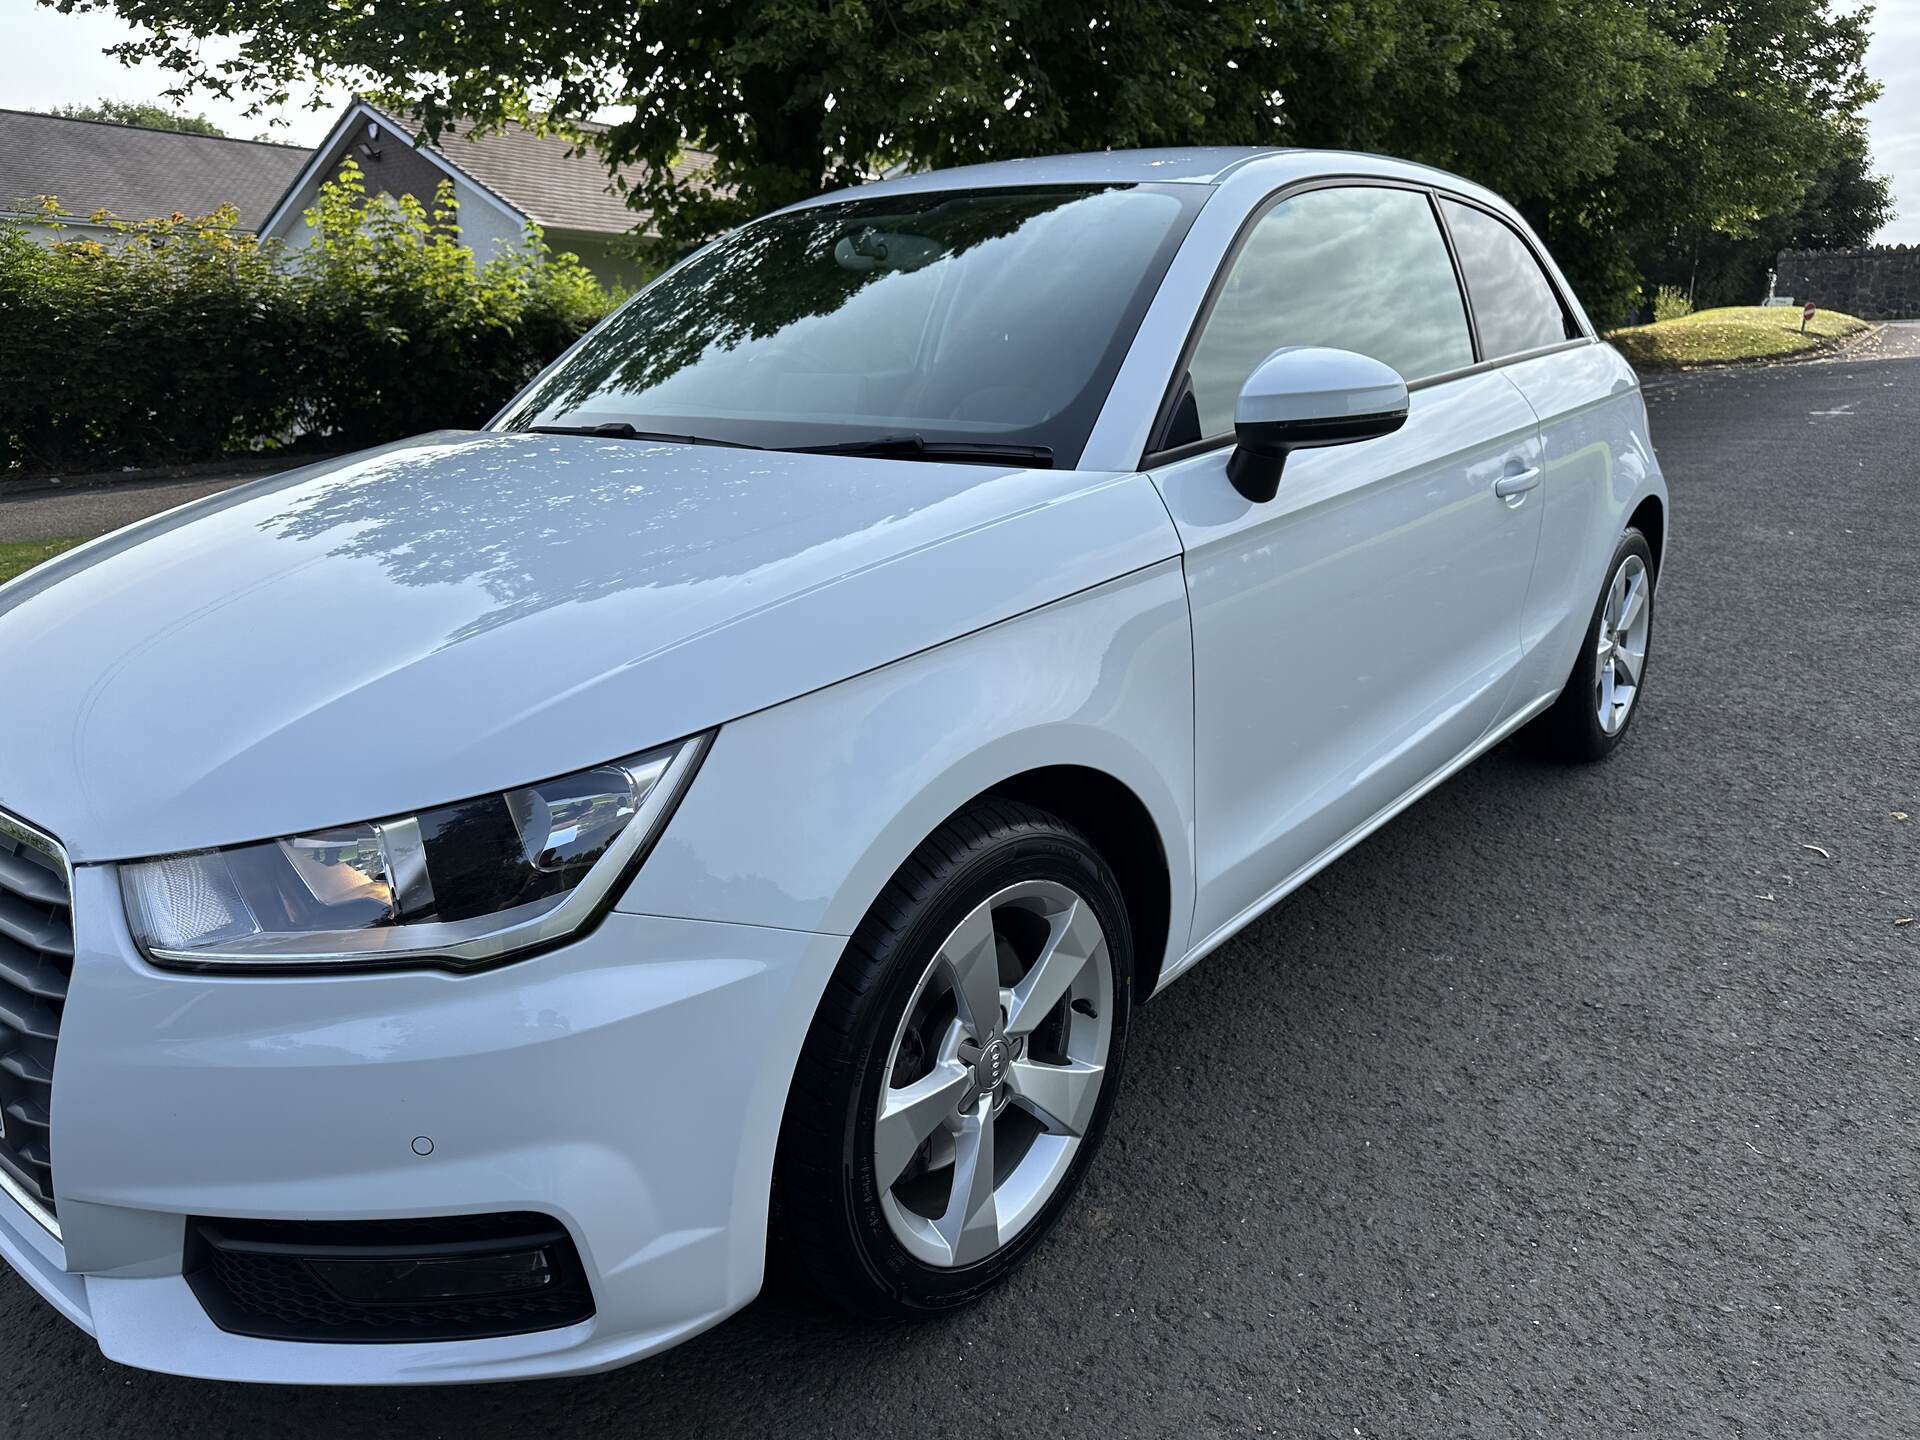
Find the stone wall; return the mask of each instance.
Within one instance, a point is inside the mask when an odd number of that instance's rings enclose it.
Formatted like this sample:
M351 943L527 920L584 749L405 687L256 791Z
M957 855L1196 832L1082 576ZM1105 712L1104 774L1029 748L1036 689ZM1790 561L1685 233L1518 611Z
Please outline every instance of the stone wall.
M1920 245L1819 251L1781 251L1776 260L1775 293L1803 304L1810 300L1822 310L1834 310L1872 320L1920 318Z

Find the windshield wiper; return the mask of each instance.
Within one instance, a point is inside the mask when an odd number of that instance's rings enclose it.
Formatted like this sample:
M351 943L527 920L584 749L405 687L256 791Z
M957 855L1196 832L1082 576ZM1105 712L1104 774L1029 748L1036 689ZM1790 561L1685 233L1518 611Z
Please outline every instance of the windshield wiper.
M604 438L757 449L764 448L741 442L696 435L642 430L623 420L585 425L536 425L525 427L528 433L576 435Z
M959 441L931 441L917 433L902 433L821 445L786 447L793 453L930 459L969 463L994 463L1023 465L1032 468L1051 468L1054 452L1046 446Z

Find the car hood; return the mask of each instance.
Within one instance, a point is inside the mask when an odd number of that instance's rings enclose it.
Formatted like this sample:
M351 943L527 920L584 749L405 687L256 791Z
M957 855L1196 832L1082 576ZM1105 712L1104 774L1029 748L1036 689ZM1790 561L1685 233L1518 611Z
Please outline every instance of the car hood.
M996 622L1177 553L1171 523L1146 477L838 457L531 434L437 434L243 486L80 547L0 590L0 806L61 838L76 861L106 860L220 845L383 817L569 772L693 733Z

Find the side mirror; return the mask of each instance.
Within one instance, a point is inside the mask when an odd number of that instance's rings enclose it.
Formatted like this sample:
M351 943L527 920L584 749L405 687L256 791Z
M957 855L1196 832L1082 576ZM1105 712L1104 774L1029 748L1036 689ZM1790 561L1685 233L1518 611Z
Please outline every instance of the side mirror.
M1236 447L1229 459L1226 472L1237 490L1249 500L1261 504L1274 498L1287 456L1296 449L1343 444L1392 433L1406 422L1409 400L1406 384L1398 373L1380 361L1345 350L1302 346L1277 349L1256 367L1239 393L1235 414Z

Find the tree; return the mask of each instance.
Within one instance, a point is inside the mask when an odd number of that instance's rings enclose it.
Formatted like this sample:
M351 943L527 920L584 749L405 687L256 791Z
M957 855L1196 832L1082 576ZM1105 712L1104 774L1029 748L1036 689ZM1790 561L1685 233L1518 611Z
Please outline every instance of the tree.
M1573 249L1584 241L1590 275L1604 264L1610 277L1603 323L1622 318L1626 306L1637 300L1634 251L1643 238L1680 232L1733 239L1754 235L1773 216L1792 215L1843 146L1864 105L1879 92L1863 69L1871 9L1836 13L1825 0L1673 0L1649 8L1655 27L1665 41L1711 70L1710 76L1643 108L1624 125L1625 142L1614 174L1577 194L1585 233L1569 236L1565 210L1548 216L1549 241Z
M768 209L864 178L895 162L943 163L962 156L1003 154L1053 135L1103 143L1179 143L1203 124L1221 56L1246 43L1258 5L1126 0L1098 6L1063 0L530 0L510 6L448 7L426 0L333 6L281 4L279 0L56 0L60 10L110 10L151 32L114 48L126 60L152 59L181 76L180 94L200 89L280 104L309 79L370 88L419 115L430 139L455 115L485 127L513 119L575 136L598 149L610 166L637 164L645 173L631 200L652 212L668 247L679 249ZM711 177L676 175L670 164L690 144L714 155ZM598 133L580 124L609 106L631 106L631 116ZM212 62L199 42L217 35L237 42L237 57Z
M56 107L51 113L66 118L96 121L224 138L226 133L203 115L190 115L167 108L157 102L141 101L119 101L104 98L93 104Z
M1873 173L1865 131L1854 123L1837 129L1831 158L1818 169L1797 204L1783 205L1734 234L1698 226L1680 226L1664 234L1644 236L1635 246L1634 260L1650 286L1669 285L1686 291L1695 307L1757 303L1765 292L1767 274L1781 249L1848 249L1865 245L1895 214L1887 177Z
M1508 194L1542 230L1598 319L1617 319L1639 295L1636 244L1684 228L1734 237L1800 202L1833 152L1834 138L1875 92L1862 67L1870 9L1837 11L1840 0L1196 0L523 0L510 5L447 7L433 0L290 6L282 0L45 0L64 10L110 10L151 33L115 47L124 59L154 59L180 76L180 96L197 88L279 104L310 80L367 87L421 116L429 139L457 115L483 128L516 120L568 134L641 175L629 200L653 213L665 250L675 252L762 212L900 164L924 167L1072 149L1205 143L1323 145L1384 150L1452 168ZM714 155L711 171L675 172L670 163L691 145ZM199 42L217 35L235 42L238 58L209 61ZM631 113L602 132L582 122L620 105Z
M1386 131L1386 147L1479 179L1517 204L1542 233L1599 324L1615 323L1639 302L1643 279L1636 261L1648 237L1686 234L1743 237L1773 215L1792 215L1875 90L1863 71L1870 9L1836 13L1826 0L1585 0L1506 7L1501 24L1479 31L1457 69L1458 91L1438 105L1400 106Z

